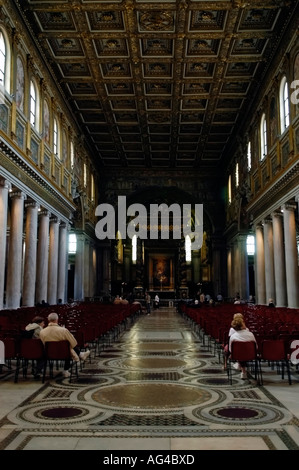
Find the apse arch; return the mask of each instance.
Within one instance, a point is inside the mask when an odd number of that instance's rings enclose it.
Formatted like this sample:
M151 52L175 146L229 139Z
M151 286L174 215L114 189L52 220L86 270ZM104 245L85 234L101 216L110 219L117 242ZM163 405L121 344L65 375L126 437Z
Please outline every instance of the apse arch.
M127 207L136 203L142 204L146 207L148 211L151 204L157 204L159 205L163 203L169 206L176 203L182 207L183 204L191 204L193 208L197 204L202 204L203 202L198 200L195 196L182 189L175 186L159 187L161 186L148 186L143 188L138 189L126 196ZM214 231L215 225L209 209L204 203L203 206L203 229L211 235Z

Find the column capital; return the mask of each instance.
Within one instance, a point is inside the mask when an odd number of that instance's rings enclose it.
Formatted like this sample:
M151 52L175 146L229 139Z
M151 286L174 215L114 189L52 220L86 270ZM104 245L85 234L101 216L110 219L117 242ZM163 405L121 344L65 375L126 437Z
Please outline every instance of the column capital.
M16 198L25 200L27 197L25 193L20 190L16 189L14 190L12 190L9 194L12 199L16 199Z
M49 215L49 211L46 209L41 209L38 213L39 216L47 216Z
M295 211L296 209L297 208L295 203L289 202L291 203L285 203L282 207L283 210Z
M2 188L9 190L11 189L11 183L3 177L0 177L0 187L4 187Z
M271 216L267 216L263 221L264 224L272 224L272 218Z
M276 217L280 217L281 219L283 216L283 212L282 214L281 210L277 210L275 211L271 214L272 218Z
M59 221L59 220L57 216L51 215L50 218L50 223L58 223Z
M36 208L38 209L40 207L38 203L36 201L32 200L26 200L25 203L25 207L26 209L32 207L32 208Z
M65 223L67 222L61 221L60 224L60 228L63 229L67 229L69 225L70 224Z
M243 243L247 241L247 236L249 235L245 234L239 234L236 241L238 243Z

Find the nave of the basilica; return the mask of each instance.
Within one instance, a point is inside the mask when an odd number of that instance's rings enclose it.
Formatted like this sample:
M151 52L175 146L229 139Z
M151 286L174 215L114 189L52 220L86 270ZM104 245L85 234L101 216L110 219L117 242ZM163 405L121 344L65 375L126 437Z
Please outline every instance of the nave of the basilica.
M127 432L135 439L133 426L142 425L136 443L148 436L158 449L164 435L167 448L175 449L187 426L190 439L200 434L207 448L212 448L219 424L220 446L247 445L242 440L243 419L251 422L252 448L298 449L297 431L298 409L294 406L292 392L298 386L297 369L292 365L293 385L274 373L277 393L236 379L232 394L220 362L203 340L206 324L196 330L193 321L178 305L211 307L240 305L247 313L264 312L271 301L276 322L280 315L299 312L299 82L298 1L260 0L209 1L73 0L1 0L0 5L0 321L0 340L6 336L7 319L15 318L13 329L23 314L56 311L82 314L86 306L109 306L120 297L127 305L141 305L139 314L117 330L122 339L107 344L79 373L84 375L75 386L58 379L44 387L28 379L13 385L13 372L0 372L0 384L5 400L2 417L0 449L42 448L48 432L40 432L38 445L29 430L61 421L59 397L67 403L63 425L73 423L81 429L63 440L71 448L92 448L92 435L104 438L101 445L110 447L109 426L117 424L110 436L125 440ZM145 402L131 392L130 385L150 381L146 396L156 399L156 378L173 403ZM160 308L146 316L146 296L159 298ZM26 404L14 410L10 398L10 389L17 391L16 403ZM54 411L42 408L43 395L53 401ZM162 433L147 432L157 421ZM54 444L57 437L51 427L49 434ZM268 437L264 431L270 422L272 427ZM99 385L107 395L92 390ZM164 406L172 410L164 418ZM88 429L88 439L84 441L85 425ZM210 427L205 435L196 431ZM169 425L179 432L171 435ZM239 410L242 398L247 405ZM206 334L215 342L217 335ZM106 338L106 331L96 338Z

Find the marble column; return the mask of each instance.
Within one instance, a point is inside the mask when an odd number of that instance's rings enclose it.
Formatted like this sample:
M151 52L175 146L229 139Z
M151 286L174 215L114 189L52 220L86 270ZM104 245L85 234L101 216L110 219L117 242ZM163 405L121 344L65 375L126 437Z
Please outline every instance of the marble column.
M272 213L273 235L274 266L275 283L276 301L276 307L286 307L287 305L286 280L285 261L284 240L283 231L283 214L279 212Z
M51 305L56 305L58 300L57 297L57 289L58 267L58 258L59 236L59 222L56 216L50 219L49 240L49 253L48 276L48 303Z
M1 226L0 235L0 310L4 309L4 294L5 272L6 251L7 239L7 223L8 201L8 193L11 187L10 183L6 180L4 178L0 178L0 228Z
M299 286L298 263L298 258L296 238L296 227L295 216L296 204L285 204L283 207L284 235L285 245L286 279L287 287L287 297L288 307L293 308L299 308Z
M84 272L84 298L89 297L90 297L90 291L89 287L90 279L90 262L91 264L90 255L90 241L86 239L85 241L84 248L84 268L83 266Z
M212 238L212 244L213 260L212 269L213 289L216 296L221 290L221 275L222 271L221 260L221 243L218 237L216 238ZM192 250L192 265L194 261L194 253Z
M227 253L227 275L228 293L228 297L230 297L232 298L234 294L232 290L233 283L232 270L232 251L231 246L228 246Z
M42 210L39 214L38 242L37 251L36 289L36 303L41 303L42 300L47 301L48 285L48 262L49 240L49 212L46 210Z
M107 247L103 248L103 290L107 293L111 294L111 263L110 258L111 260L111 255L110 248Z
M90 280L89 284L89 288L90 296L93 297L96 295L96 266L97 262L96 257L96 250L93 243L91 243L90 246L90 265L89 270L90 268L89 276L89 280Z
M7 273L6 296L6 307L10 309L15 309L20 307L21 293L22 267L22 247L23 225L24 201L26 198L25 194L20 191L16 190L10 193L10 196L12 200L11 211L8 260Z
M232 264L233 284L233 297L235 297L237 293L241 294L240 291L240 279L241 275L240 268L240 260L238 248L238 244L237 244L236 240L234 240L232 250Z
M272 219L267 217L264 221L264 246L265 268L265 274L266 296L266 303L269 299L273 299L274 303L276 304L275 286L274 269L274 263L273 240L273 234Z
M22 306L34 306L35 302L36 273L37 245L37 233L38 211L38 204L34 201L25 201L26 215L26 232L25 245L24 268L24 274L22 302Z
M241 299L246 300L249 298L249 277L248 266L247 243L247 235L239 235L238 240L239 262L240 266L240 270L239 289Z
M256 275L256 303L261 304L266 304L266 298L265 275L265 268L264 245L264 239L263 228L261 224L258 224L255 229L256 235L256 253L255 257Z
M57 300L61 299L63 304L66 302L67 288L66 290L67 272L67 248L68 250L67 241L68 237L67 224L62 222L59 227L59 235L58 268L58 272L57 295Z
M75 258L74 289L74 300L79 301L84 300L84 247L85 243L84 239L84 235L77 234L77 246Z

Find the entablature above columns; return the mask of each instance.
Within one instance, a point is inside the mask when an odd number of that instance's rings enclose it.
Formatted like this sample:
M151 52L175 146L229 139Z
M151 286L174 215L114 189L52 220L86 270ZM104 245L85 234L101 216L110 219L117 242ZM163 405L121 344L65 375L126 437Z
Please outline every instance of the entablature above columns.
M253 224L257 221L265 219L270 214L287 202L293 200L296 196L298 199L298 185L299 161L292 164L283 175L278 175L274 182L260 195L249 203L246 208L248 214L250 219Z
M285 210L296 211L297 207L297 205L294 199L287 201L279 206L274 208L273 207L271 213L270 210L267 214L263 214L263 217L259 218L252 222L252 224L254 228L258 227L262 227L266 224L270 224L274 221L273 220L274 217L278 217L283 218L283 213Z
M8 143L0 139L1 167L1 173L0 178L9 182L12 186L17 188L25 193L42 206L46 207L51 212L57 211L57 216L61 217L66 221L72 219L76 207L74 203L67 198L53 185L28 162Z

